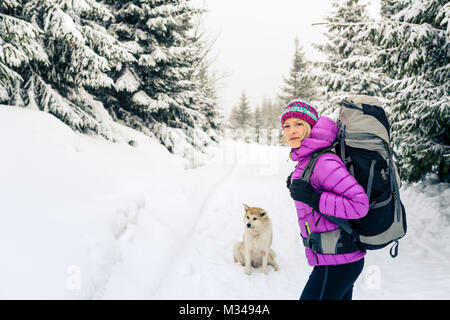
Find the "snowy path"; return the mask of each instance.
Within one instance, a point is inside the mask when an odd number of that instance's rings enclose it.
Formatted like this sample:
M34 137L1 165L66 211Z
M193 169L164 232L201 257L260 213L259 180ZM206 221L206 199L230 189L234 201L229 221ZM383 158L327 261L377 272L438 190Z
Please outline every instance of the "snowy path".
M225 164L221 162L193 170L187 174L190 182L197 176L202 182L189 192L204 194L204 198L190 204L198 210L181 240L175 252L164 267L157 285L147 298L156 299L297 299L311 271L305 260L302 247L298 238L298 228L294 208L284 184L285 177L292 171L294 163L286 161L287 149L230 143L226 152L235 154L234 163ZM424 212L436 213L440 209L437 201L433 208L428 194L417 195L420 191L410 187L403 196L410 220L408 234L400 243L399 256L391 260L387 249L369 252L366 258L364 271L355 285L354 299L448 299L450 295L450 264L448 252L441 252L437 245L440 240L432 235L439 229L439 221L431 216L429 221L420 217L420 206L424 206ZM232 249L234 243L241 240L243 227L242 220L243 211L242 202L252 206L259 206L268 210L273 222L274 234L273 247L277 254L280 271L276 273L271 267L267 276L259 269L253 269L252 276L247 276L240 265L233 262ZM427 229L422 226L423 222L428 224ZM217 176L210 180L204 178Z
M200 218L184 247L183 251L171 273L164 281L164 285L156 292L153 298L164 299L291 299L299 294L299 283L305 280L306 273L294 270L307 268L300 255L291 254L301 249L295 238L298 234L295 216L291 215L292 204L287 197L284 181L279 179L280 174L285 177L290 172L288 167L282 168L278 166L279 154L267 155L270 148L258 146L235 145L235 149L227 150L241 157L236 160L235 169L218 185L210 196ZM278 273L269 267L269 276L264 275L260 269L254 269L251 277L247 276L240 265L233 262L232 249L235 242L242 240L243 223L242 219L244 211L242 204L243 202L251 206L257 206L267 209L272 219L275 237L273 247L277 253L281 269ZM215 167L215 171L222 171L220 164ZM281 239L276 236L285 233ZM287 241L284 245L280 239ZM287 257L293 261L288 261Z

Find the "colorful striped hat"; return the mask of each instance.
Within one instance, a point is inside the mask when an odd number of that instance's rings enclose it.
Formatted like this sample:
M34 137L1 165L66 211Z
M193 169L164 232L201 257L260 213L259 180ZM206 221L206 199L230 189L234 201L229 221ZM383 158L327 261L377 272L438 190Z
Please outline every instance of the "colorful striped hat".
M295 99L288 104L285 108L282 115L281 120L281 125L283 126L284 121L289 118L298 118L303 120L310 124L312 128L318 120L318 114L316 110L309 102L299 99Z

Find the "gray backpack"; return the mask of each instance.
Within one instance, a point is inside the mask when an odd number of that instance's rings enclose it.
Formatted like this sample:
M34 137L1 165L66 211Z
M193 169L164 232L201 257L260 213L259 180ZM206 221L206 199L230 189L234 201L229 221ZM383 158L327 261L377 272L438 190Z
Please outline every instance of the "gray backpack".
M319 151L312 155L311 159L302 172L301 178L308 182L311 176L318 158L323 154L333 152L339 155L350 172L367 193L370 205L368 214L363 218L355 220L347 220L321 214L340 227L339 231L335 230L328 232L312 234L307 238L303 238L304 245L319 253L333 254L353 252L358 249L376 250L393 243L390 253L392 257L396 257L398 253L398 240L406 234L406 212L399 195L400 181L399 171L393 159L393 153L390 142L390 129L387 117L377 97L362 95L356 95L343 100L338 119L339 133L337 141L330 147Z

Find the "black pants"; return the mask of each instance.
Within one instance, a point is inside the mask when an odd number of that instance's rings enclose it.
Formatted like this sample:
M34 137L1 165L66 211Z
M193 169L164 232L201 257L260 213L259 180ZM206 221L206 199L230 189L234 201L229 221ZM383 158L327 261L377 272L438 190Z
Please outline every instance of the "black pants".
M364 262L364 258L362 259L348 264L323 266L315 266L305 286L301 295L300 300L351 300L352 296L353 286L356 280L363 270Z

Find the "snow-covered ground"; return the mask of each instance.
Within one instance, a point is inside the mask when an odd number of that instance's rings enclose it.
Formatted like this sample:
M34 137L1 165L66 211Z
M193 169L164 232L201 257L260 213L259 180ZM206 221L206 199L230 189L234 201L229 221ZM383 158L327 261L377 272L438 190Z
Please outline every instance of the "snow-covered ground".
M285 186L285 179L295 165L288 157L288 147L262 146L226 140L211 152L216 155L204 166L187 170L185 161L172 155L151 139L122 126L116 128L137 141L136 147L75 133L50 114L0 105L0 253L0 299L297 299L311 271L304 256L293 203ZM400 242L398 258L391 259L387 250L370 251L366 257L364 271L355 284L354 299L450 299L450 186L429 181L402 186L401 195L407 211L408 233ZM267 209L272 220L274 233L273 248L276 252L280 271L276 273L271 267L267 276L258 268L248 277L242 267L233 261L232 250L234 243L242 238L243 203Z

